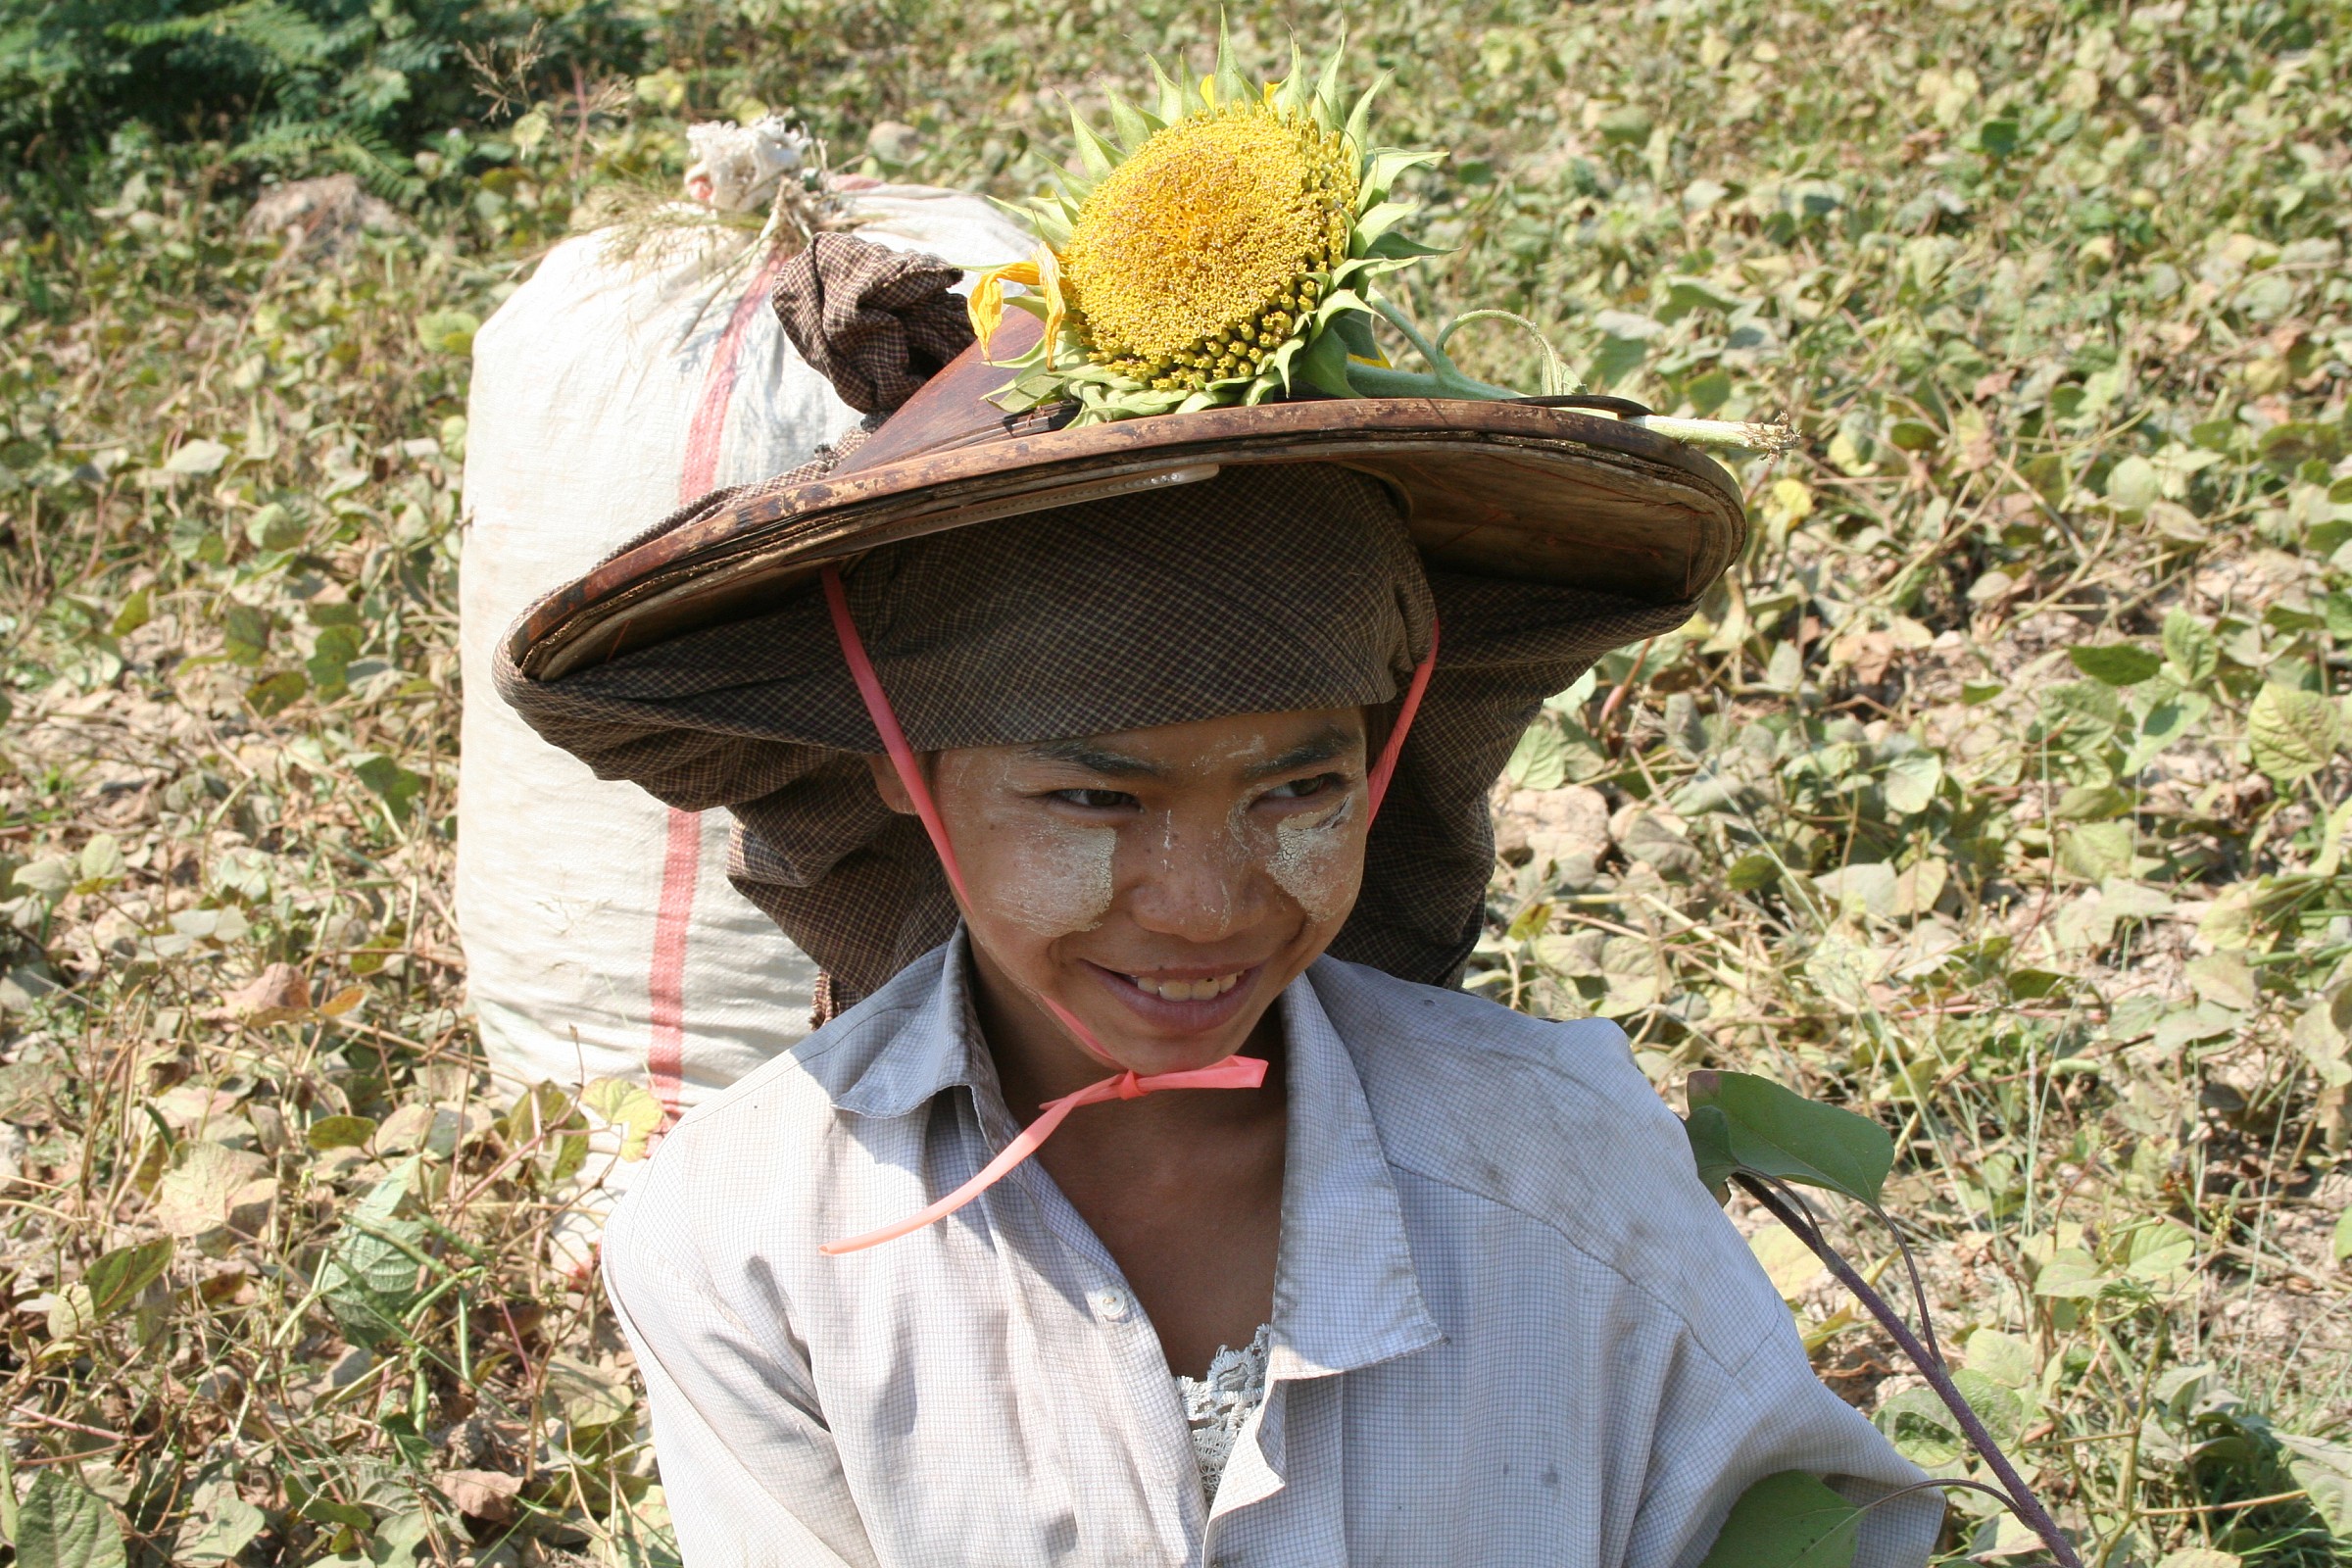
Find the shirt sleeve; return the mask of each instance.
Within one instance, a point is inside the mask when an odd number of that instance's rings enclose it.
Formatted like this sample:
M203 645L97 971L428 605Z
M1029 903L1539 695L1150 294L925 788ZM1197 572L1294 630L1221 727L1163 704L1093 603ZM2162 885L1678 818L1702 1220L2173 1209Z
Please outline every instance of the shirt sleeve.
M681 1231L645 1207L661 1204L660 1184L649 1179L646 1188L623 1201L608 1225L603 1250L603 1279L617 1321L636 1356L649 1398L660 1475L683 1560L693 1568L872 1568L875 1559L846 1482L833 1439L817 1407L807 1365L772 1348L784 1335L757 1335L710 1290L694 1260L673 1255L666 1241Z
M1776 1318L1745 1362L1731 1368L1690 1345L1661 1401L1641 1509L1625 1560L1626 1568L1696 1568L1711 1549L1733 1505L1751 1485L1775 1473L1797 1470L1816 1476L1853 1503L1864 1505L1928 1478L1898 1454L1873 1425L1819 1382L1777 1297L1767 1303ZM1946 1507L1940 1492L1931 1488L1866 1508L1859 1533L1852 1568L1923 1568L1933 1550ZM1726 1261L1758 1272L1745 1256Z

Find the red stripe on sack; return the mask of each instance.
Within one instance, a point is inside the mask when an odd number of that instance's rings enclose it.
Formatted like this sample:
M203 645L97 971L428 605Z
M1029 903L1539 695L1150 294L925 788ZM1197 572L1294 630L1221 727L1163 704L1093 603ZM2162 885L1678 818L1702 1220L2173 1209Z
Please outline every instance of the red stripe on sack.
M720 448L737 374L741 345L753 322L758 318L787 259L779 248L758 269L737 304L713 353L703 395L690 425L678 498L681 506L714 487Z
M667 813L664 861L648 983L651 1033L645 1061L653 1093L672 1118L680 1111L685 1030L683 987L690 922L699 875L702 826L701 813L672 808ZM716 344L688 431L678 494L681 506L711 490L714 484L743 342L760 314L787 258L780 249L772 251L751 278Z
M646 1060L653 1091L671 1117L681 1109L684 1028L683 985L690 920L699 873L702 814L672 808L667 812L665 856L648 986L651 1034Z

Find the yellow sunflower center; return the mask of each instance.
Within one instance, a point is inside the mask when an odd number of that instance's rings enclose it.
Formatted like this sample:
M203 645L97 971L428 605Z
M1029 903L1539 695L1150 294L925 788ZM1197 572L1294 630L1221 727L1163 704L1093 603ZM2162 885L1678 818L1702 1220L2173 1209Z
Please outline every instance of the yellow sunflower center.
M1355 165L1338 134L1324 135L1307 120L1250 105L1191 117L1156 132L1097 185L1083 203L1060 256L1065 295L1094 361L1158 387L1202 387L1211 381L1255 374L1267 354L1293 335L1321 294L1311 275L1345 260L1357 186Z

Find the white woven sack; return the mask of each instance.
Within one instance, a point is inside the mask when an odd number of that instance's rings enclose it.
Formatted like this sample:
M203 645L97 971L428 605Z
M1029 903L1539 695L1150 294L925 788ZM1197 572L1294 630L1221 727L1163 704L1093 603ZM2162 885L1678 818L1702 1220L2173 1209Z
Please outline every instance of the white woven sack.
M647 1082L670 1111L686 1109L806 1034L815 968L725 880L726 813L673 812L632 784L598 782L582 763L538 739L495 694L492 650L518 612L696 494L790 469L859 418L797 355L765 301L772 275L702 244L622 262L594 234L560 245L476 334L466 440L461 642L465 685L456 898L472 1005L492 1069L509 1095L544 1080L573 1085L608 1076ZM920 186L881 186L849 197L859 237L974 268L1013 260L1033 243L979 197Z

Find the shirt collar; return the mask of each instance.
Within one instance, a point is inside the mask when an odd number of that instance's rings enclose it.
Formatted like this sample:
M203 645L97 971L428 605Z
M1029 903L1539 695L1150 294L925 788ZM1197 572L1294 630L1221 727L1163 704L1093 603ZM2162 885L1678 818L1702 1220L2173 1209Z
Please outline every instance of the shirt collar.
M995 1083L993 1062L987 1062L968 984L967 938L960 924L949 941L909 964L888 983L811 1039L801 1064L836 1107L865 1117L892 1118L914 1113L946 1089Z
M1277 1378L1316 1377L1366 1366L1425 1348L1443 1338L1424 1301L1404 1226L1401 1205L1352 1056L1322 1006L1311 980L1326 958L1287 988L1279 1002L1285 1034L1290 1109L1270 1375ZM802 1064L838 1108L876 1119L913 1114L944 1090L967 1086L993 1093L997 1077L982 1041L969 988L967 936L960 926L948 943L921 957L816 1038Z
M1290 1103L1282 1231L1275 1295L1275 1349L1269 1360L1270 1377L1314 1377L1367 1366L1426 1348L1444 1338L1423 1300L1398 1197L1352 1056L1325 1011L1313 984L1315 973L1335 960L1322 959L1287 989L1282 1000Z

